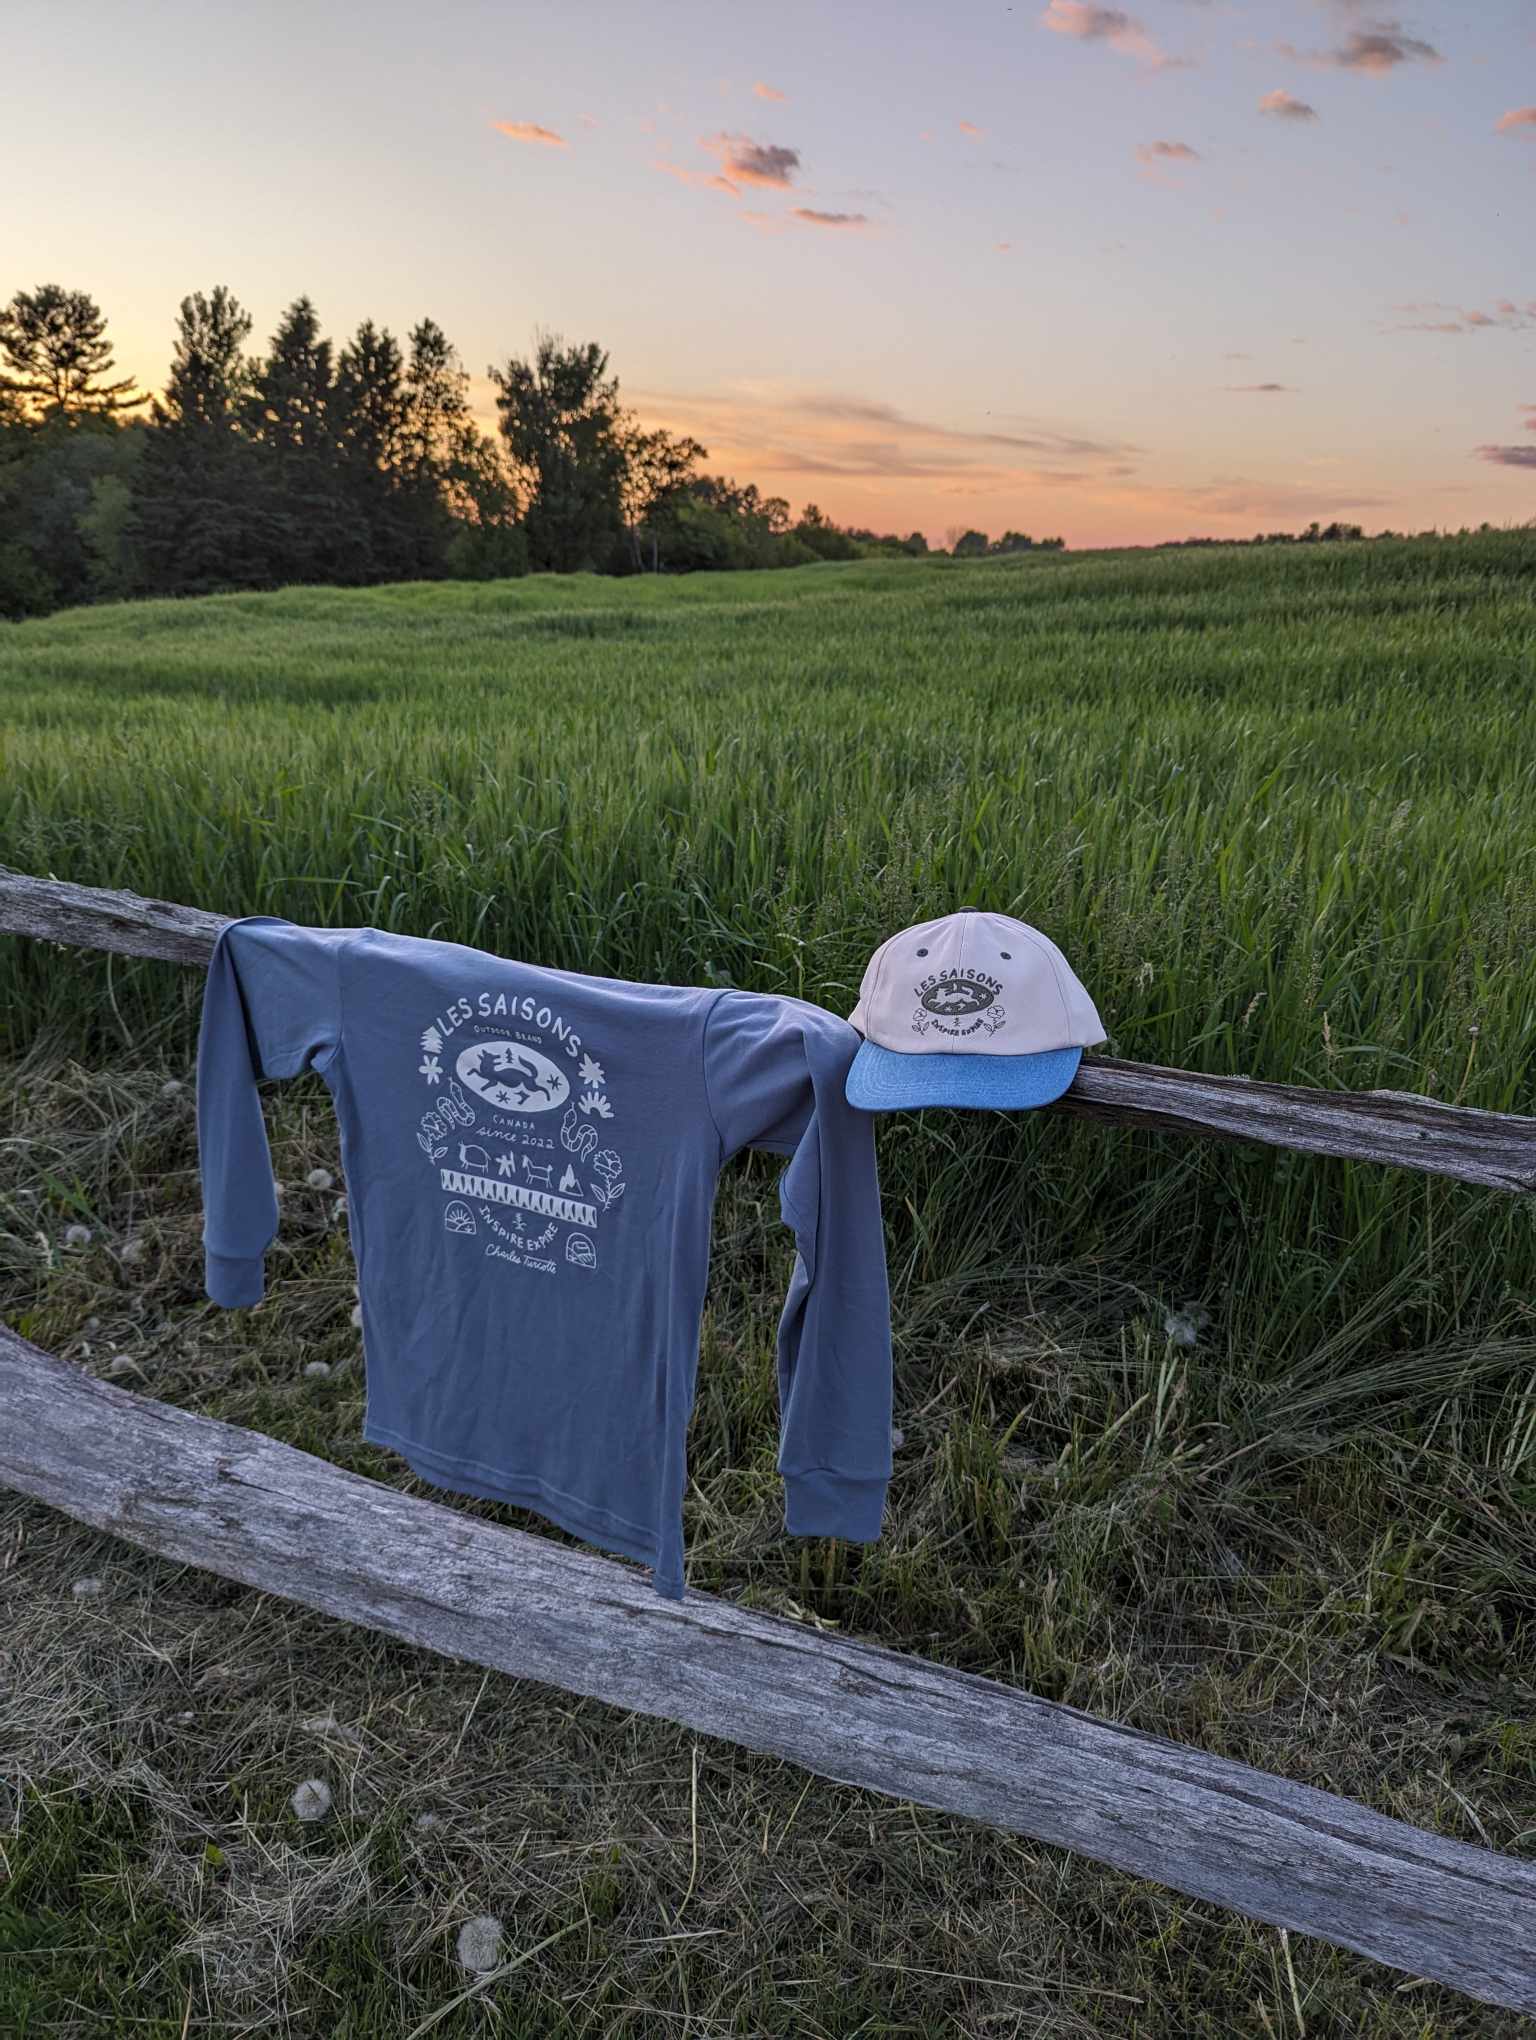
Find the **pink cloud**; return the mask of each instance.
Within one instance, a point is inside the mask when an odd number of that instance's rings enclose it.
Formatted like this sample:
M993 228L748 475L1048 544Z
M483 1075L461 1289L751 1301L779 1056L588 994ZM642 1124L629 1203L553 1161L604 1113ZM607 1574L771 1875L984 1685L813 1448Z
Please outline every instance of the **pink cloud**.
M963 119L958 122L958 126L961 133L971 138L981 138L984 134L985 130L969 121Z
M510 138L531 143L562 148L568 146L566 139L554 131L533 122L494 122L495 130Z
M1401 303L1390 308L1395 312L1425 314L1438 313L1455 315L1450 319L1429 320L1421 319L1388 327L1387 331L1423 331L1439 333L1462 333L1486 330L1524 331L1536 327L1536 299L1522 306L1506 298L1498 300L1492 313L1476 308L1468 309L1436 301Z
M664 159L655 162L652 167L691 187L721 190L734 197L739 197L739 188L727 178L717 173L708 173L676 164Z
M730 188L743 185L788 189L800 164L799 152L793 148L756 142L745 136L722 134L700 138L700 146L715 153L719 159L722 178Z
M1310 120L1318 118L1316 108L1279 88L1263 96L1259 102L1259 111L1291 120Z
M758 81L753 84L752 90L755 96L766 101L783 102L786 96L783 92L762 81Z
M1137 158L1146 163L1162 161L1201 161L1198 151L1186 143L1161 140L1136 146Z
M1484 444L1475 449L1478 458L1492 463L1515 468L1527 468L1536 469L1536 447L1515 445Z
M1042 25L1054 32L1085 42L1101 41L1121 54L1139 59L1156 69L1184 67L1190 60L1172 58L1162 51L1137 18L1118 8L1087 4L1087 0L1051 0L1040 20Z
M1289 386L1276 382L1265 382L1257 384L1236 386L1228 385L1223 387L1229 391L1237 393L1296 393L1294 386Z
M1536 105L1514 109L1504 114L1495 124L1494 132L1499 133L1513 132L1522 128L1536 129Z
M824 211L801 207L791 209L791 216L805 224L822 228L851 229L863 228L871 224L864 213Z
M1397 20L1372 20L1366 27L1352 30L1341 47L1326 51L1303 51L1286 41L1276 45L1281 54L1299 62L1384 76L1403 64L1414 60L1432 63L1444 62L1440 52L1428 42L1408 34Z

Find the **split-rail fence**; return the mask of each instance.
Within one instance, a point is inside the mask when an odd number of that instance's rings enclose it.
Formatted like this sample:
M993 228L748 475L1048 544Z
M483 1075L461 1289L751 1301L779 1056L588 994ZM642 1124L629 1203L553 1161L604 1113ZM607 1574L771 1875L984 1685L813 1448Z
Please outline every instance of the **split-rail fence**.
M152 1551L453 1657L663 1719L795 1762L815 1774L1038 1838L1289 1930L1302 1931L1495 2005L1536 2012L1536 1862L1422 1830L1342 1797L1101 1719L1000 1683L691 1591L680 1604L658 1598L640 1571L377 1484L262 1435L111 1386L0 1325L0 1483ZM1100 1120L1391 1164L1518 1194L1536 1192L1536 1119L1464 1108L1398 1092L1339 1093L1086 1057L1059 1110ZM122 891L90 889L0 869L0 932L205 968L227 917Z

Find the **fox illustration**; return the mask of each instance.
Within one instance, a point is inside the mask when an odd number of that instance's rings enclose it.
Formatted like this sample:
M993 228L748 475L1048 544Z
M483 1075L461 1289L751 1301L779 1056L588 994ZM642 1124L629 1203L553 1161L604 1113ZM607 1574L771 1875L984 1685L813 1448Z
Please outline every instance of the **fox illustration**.
M517 1103L525 1103L536 1092L552 1102L555 1096L552 1079L547 1076L541 1077L535 1065L514 1053L498 1057L496 1052L488 1048L482 1048L473 1067L473 1074L488 1090L498 1083L517 1095Z

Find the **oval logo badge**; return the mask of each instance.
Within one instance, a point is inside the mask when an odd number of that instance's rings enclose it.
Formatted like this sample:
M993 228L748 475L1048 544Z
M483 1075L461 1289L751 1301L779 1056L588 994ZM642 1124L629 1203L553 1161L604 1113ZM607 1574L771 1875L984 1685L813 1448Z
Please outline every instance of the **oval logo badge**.
M560 1108L570 1096L570 1084L565 1074L547 1056L524 1044L506 1041L479 1041L461 1052L454 1067L461 1084L488 1105L509 1113L536 1113Z
M975 978L961 974L942 976L920 993L920 1004L929 1012L942 1017L965 1017L981 1012L991 1005L997 995L993 988Z

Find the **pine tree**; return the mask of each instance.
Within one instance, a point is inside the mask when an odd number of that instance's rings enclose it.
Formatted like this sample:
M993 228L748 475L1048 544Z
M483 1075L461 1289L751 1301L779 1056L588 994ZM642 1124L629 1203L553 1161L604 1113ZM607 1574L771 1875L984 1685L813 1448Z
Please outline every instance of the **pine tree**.
M348 517L367 550L367 579L399 579L411 574L413 546L401 489L409 409L401 350L387 329L380 331L368 319L338 357L331 399L334 441Z
M0 313L0 352L10 373L0 376L0 391L18 401L29 415L43 424L53 420L113 419L119 411L135 408L146 400L142 395L132 395L134 378L105 381L115 363L103 313L88 293L48 282L33 292L18 291Z
M264 523L255 449L241 434L243 409L249 399L251 371L243 350L253 322L225 285L206 295L197 292L181 300L173 358L163 397L154 402L143 455L134 477L131 528L143 590L156 593L199 593L221 588L264 585L274 579L272 535Z
M262 454L258 467L261 512L270 538L272 577L278 582L356 583L367 578L369 559L368 537L349 513L334 430L334 372L331 343L320 335L316 310L307 296L301 296L284 312L266 357L255 364L250 392L242 408L243 429Z

